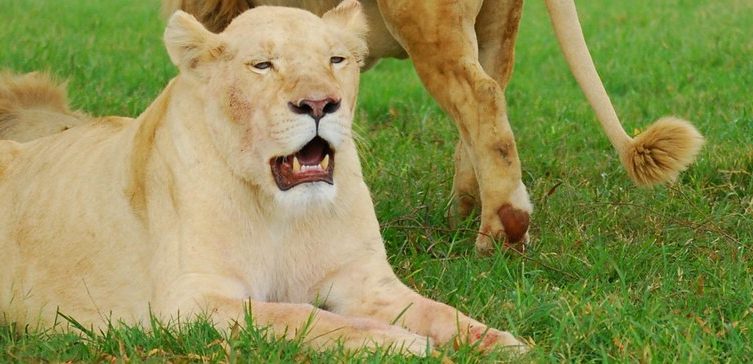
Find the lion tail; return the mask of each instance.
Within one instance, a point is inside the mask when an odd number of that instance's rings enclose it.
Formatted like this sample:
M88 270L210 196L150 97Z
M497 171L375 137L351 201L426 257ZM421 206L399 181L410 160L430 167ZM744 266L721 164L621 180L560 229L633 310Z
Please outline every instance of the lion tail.
M653 124L645 131L633 139L626 133L620 122L597 72L585 42L573 0L547 0L547 7L562 51L573 74L595 112L598 119L610 142L619 153L621 162L634 182L640 185L651 185L671 181L694 161L704 142L704 138L690 122L672 117L664 117Z
M0 75L0 139L6 139L24 142L59 132L84 122L86 117L82 114L70 110L64 84L54 82L48 74L36 72L20 75L2 71Z

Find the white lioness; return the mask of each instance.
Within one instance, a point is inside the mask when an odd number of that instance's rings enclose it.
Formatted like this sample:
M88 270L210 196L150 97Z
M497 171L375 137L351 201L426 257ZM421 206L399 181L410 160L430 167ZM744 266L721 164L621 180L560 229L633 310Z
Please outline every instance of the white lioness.
M166 50L181 72L139 118L101 118L31 142L0 141L0 244L5 262L0 268L0 308L7 323L50 325L58 310L87 325L101 326L109 319L138 323L147 320L151 311L163 318L211 313L220 326L242 319L246 302L256 325L267 326L278 336L295 337L307 326L306 341L319 348L342 341L346 347L387 346L421 355L432 346L456 339L478 343L482 349L503 346L525 347L511 334L489 328L446 305L421 296L401 283L389 266L369 192L363 180L350 129L359 81L359 65L365 57L365 21L357 1L347 1L320 17L291 8L259 7L240 15L220 35L208 31L190 15L179 11L171 17L165 34ZM46 117L51 131L74 119L50 85L33 76L6 78L0 89L1 121L13 124L2 137L18 136L25 124L42 134Z
M362 0L371 30L368 35L369 56L366 61L367 67L384 57L411 58L417 73L427 90L456 123L460 138L455 151L455 173L453 187L457 216L466 216L477 207L481 207L479 233L476 240L476 248L481 254L493 251L493 240L498 239L506 245L520 250L527 241L532 205L521 179L522 174L515 141L508 119L504 91L511 77L515 42L524 0ZM574 0L546 0L547 8L563 52L571 70L595 111L601 125L629 175L639 185L649 185L671 181L694 160L704 139L689 122L672 117L660 119L639 136L632 138L623 129L590 57L577 16ZM262 5L280 5L300 7L321 15L341 0L163 0L166 10L182 9L193 14L212 30L218 31L224 28L234 16L247 9Z

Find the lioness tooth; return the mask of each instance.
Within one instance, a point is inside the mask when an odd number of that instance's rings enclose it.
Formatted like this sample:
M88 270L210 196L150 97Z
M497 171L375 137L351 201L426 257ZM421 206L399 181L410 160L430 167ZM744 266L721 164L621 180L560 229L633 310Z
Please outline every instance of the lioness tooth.
M323 170L327 170L327 169L329 165L329 156L327 153L320 163L320 165Z
M301 168L301 165L296 156L294 156L293 161L293 171L296 172L300 172Z

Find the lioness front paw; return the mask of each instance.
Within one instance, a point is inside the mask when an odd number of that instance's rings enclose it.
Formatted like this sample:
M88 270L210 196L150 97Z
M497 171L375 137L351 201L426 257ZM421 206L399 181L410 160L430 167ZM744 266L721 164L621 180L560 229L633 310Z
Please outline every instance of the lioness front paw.
M425 336L419 335L405 329L405 328L395 325L391 325L368 318L350 318L350 325L341 328L337 330L344 346L349 349L358 350L366 348L371 349L379 349L384 350L390 353L409 354L423 357L432 352L434 345L431 339ZM325 346L333 343L325 340L325 341Z
M503 348L517 354L522 354L528 352L528 346L508 332L482 326L476 326L469 328L466 339L466 340L469 345L476 345L477 349L483 352L486 352L498 348ZM455 343L457 347L461 342L457 338Z
M392 326L383 332L373 335L371 339L374 345L393 353L409 354L417 356L424 357L431 353L434 348L434 344L430 338L413 333L397 326Z

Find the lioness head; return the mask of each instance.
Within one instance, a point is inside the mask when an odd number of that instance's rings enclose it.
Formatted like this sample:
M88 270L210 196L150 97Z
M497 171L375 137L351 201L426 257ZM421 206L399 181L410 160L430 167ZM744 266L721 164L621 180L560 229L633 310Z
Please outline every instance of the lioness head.
M238 16L222 33L217 34L207 31L192 15L179 11L170 18L164 37L171 60L179 67L182 79L187 79L204 105L204 118L211 141L235 174L277 198L302 202L335 196L338 177L337 162L339 148L352 148L351 126L359 79L359 70L367 51L365 40L366 25L358 1L345 1L321 17L299 9L276 7L257 7Z

